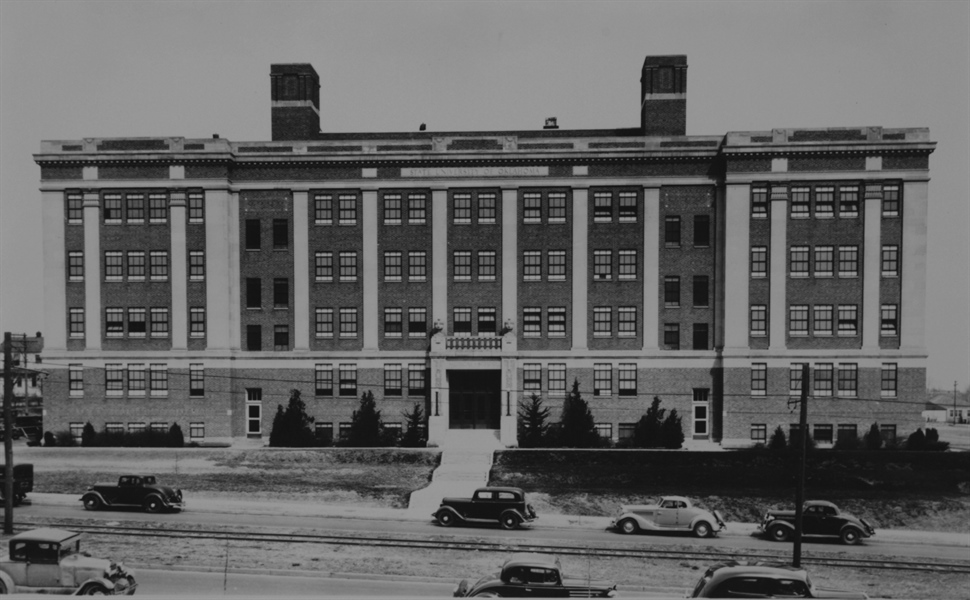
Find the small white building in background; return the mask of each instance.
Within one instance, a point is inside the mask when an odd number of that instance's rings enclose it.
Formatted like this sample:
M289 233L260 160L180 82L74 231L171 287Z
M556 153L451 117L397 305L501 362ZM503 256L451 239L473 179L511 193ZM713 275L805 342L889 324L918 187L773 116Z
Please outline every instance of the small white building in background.
M941 394L932 397L925 405L924 409L921 413L925 422L942 423L970 423L970 404L966 397L957 396L955 403L952 395Z

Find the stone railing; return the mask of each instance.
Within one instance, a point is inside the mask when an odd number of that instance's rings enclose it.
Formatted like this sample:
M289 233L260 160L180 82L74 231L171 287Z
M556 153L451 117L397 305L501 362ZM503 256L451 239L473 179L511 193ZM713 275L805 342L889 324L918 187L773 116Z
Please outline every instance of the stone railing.
M446 339L446 350L469 351L475 351L479 350L496 351L501 350L502 346L502 338L495 336L474 337L466 336L448 336Z

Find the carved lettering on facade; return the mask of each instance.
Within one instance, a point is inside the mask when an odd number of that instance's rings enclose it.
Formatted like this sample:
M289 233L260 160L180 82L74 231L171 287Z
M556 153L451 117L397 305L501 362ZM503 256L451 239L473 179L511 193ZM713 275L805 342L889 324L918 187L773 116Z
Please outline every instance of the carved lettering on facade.
M510 166L508 167L438 167L416 168L401 168L401 177L429 177L438 178L461 177L513 177L548 176L548 166Z

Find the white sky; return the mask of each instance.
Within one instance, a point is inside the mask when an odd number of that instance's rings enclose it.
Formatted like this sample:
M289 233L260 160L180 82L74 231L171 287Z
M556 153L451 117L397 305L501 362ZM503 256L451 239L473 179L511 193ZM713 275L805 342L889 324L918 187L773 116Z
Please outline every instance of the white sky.
M39 168L31 159L41 140L149 136L209 137L215 133L236 142L270 139L269 64L308 61L321 76L321 122L324 132L415 131L423 121L430 131L537 129L552 115L563 129L637 127L640 67L646 54L687 54L689 64L687 134L698 135L792 127L929 127L938 150L931 156L927 308L928 384L946 389L970 384L970 52L970 4L966 2L316 2L120 2L0 0L0 330L31 333L43 329L43 303Z

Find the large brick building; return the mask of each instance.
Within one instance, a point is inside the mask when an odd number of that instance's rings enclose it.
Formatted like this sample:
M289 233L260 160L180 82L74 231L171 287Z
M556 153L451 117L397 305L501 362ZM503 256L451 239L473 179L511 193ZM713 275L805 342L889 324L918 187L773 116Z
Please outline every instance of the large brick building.
M925 385L924 315L928 162L935 145L924 128L777 129L686 137L686 56L647 57L641 74L640 127L605 130L559 130L553 118L537 130L386 133L321 133L318 75L307 63L271 66L272 142L172 137L44 141L35 159L41 168L45 266L46 428L79 432L85 422L117 431L167 427L176 421L192 440L212 441L268 434L276 407L299 388L321 435L340 436L364 391L373 390L386 423L400 426L402 412L419 402L429 414L429 440L442 443L453 429L495 429L504 444L515 444L517 404L535 392L555 414L574 379L590 405L602 436L623 439L655 396L684 416L687 439L737 446L765 440L772 430L798 420L788 401L800 391L800 365L812 366L810 424L818 442L864 433L876 421L890 437L918 426Z

